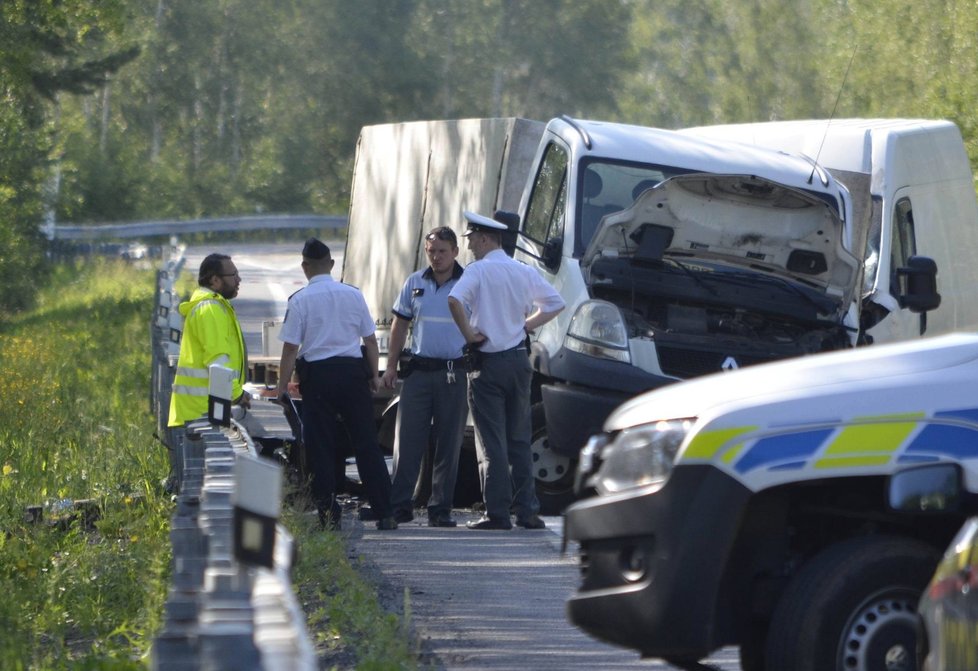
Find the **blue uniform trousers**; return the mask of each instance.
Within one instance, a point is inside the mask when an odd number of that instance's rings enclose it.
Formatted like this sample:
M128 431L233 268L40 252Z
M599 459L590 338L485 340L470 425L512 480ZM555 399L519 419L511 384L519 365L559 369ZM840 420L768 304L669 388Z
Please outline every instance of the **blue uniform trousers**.
M480 480L487 515L492 519L509 520L511 507L519 520L527 519L540 512L532 469L530 392L532 369L525 349L521 347L500 352L481 354L481 370L469 374L469 402L474 421Z
M434 443L431 494L427 504L429 515L435 516L450 513L453 502L461 444L468 413L466 395L467 386L466 377L462 370L457 371L454 382L448 383L447 368L432 370L415 370L403 381L397 413L393 479L391 500L394 510L410 512L423 456L430 443Z
M344 443L341 432L346 431L353 449L358 471L371 507L382 518L392 515L390 501L391 483L386 464L377 440L377 429L373 411L373 401L362 359L347 357L336 357L309 363L300 380L300 389L302 396L303 439L308 465L312 475L312 495L321 514L328 512L339 520L340 509L335 499L337 483L337 454Z

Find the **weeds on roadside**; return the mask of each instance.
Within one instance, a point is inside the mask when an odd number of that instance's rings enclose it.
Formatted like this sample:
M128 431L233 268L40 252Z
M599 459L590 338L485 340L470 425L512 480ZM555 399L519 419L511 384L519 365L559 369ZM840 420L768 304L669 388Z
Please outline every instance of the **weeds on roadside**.
M0 334L0 370L4 371L0 401L0 594L0 669L117 669L140 668L159 622L166 593L169 556L168 522L170 507L156 483L168 472L165 451L153 437L154 423L148 412L150 357L147 337L155 287L153 274L115 261L53 266L51 288L42 293L36 310L7 319ZM91 525L81 518L69 523L67 501L90 500L102 513ZM34 505L42 506L44 520L33 520L27 510Z
M0 370L4 371L0 396L0 595L0 669L6 671L62 669L110 671L147 668L151 640L160 626L169 582L170 545L168 533L172 506L158 484L169 470L166 452L154 436L155 421L149 410L150 330L155 276L120 262L92 261L52 267L51 289L42 293L36 310L7 318L0 326ZM298 543L300 561L295 572L295 585L306 608L309 630L327 659L330 648L344 651L335 668L382 671L418 668L399 618L382 610L373 588L361 579L347 559L340 535L320 532L308 518L287 511L285 519ZM92 499L102 513L96 522L68 521L66 502ZM44 521L31 521L29 508L42 505Z
M328 668L355 668L359 671L412 671L418 668L417 655L411 643L411 636L407 628L407 610L404 621L396 615L385 611L379 603L376 588L363 579L348 558L341 534L321 531L314 516L305 516L291 509L285 516L285 521L298 541L298 562L294 572L294 580L313 640Z

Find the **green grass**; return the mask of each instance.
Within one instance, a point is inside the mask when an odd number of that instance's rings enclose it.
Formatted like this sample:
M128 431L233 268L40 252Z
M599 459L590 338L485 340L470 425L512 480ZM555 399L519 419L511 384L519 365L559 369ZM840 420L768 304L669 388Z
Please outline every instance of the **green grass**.
M42 291L35 311L6 317L0 330L0 368L3 372L0 405L0 605L0 669L142 669L148 667L151 642L160 625L169 582L169 524L173 505L158 485L169 469L165 450L152 434L156 423L149 410L150 336L155 274L119 262L97 261L52 266L49 287ZM347 562L341 536L312 529L300 516L288 515L302 560L296 571L296 590L309 597L309 629L322 649L347 650L345 669L416 669L405 629L396 617L382 611L374 591ZM103 512L94 524L51 524L57 511L53 501L94 499ZM30 506L47 504L45 523L32 522L26 514Z

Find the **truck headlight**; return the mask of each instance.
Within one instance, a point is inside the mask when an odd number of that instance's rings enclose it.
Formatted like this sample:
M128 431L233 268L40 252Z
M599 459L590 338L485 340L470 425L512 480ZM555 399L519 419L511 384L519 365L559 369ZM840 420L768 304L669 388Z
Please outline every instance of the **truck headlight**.
M570 323L564 343L567 349L590 356L609 359L627 363L631 363L626 326L620 310L612 303L600 300L589 300L579 306Z
M601 456L602 464L593 478L594 487L603 495L611 494L632 488L665 483L672 470L676 455L692 424L691 420L681 419L653 423L639 426L621 431L612 443L604 448Z

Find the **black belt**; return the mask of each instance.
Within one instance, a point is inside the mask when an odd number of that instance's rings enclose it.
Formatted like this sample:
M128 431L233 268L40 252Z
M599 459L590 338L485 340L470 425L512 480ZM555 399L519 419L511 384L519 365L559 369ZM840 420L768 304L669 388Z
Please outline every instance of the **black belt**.
M490 358L498 356L506 355L519 352L526 352L525 346L521 344L511 348L504 350L493 352L478 352L483 357Z
M424 371L435 371L448 369L450 363L454 369L456 365L461 369L464 359L461 357L454 359L442 359L423 357L415 355L411 359L411 365L415 370Z
M312 366L331 365L342 364L361 363L365 360L361 357L353 357L337 356L308 362L308 364Z

